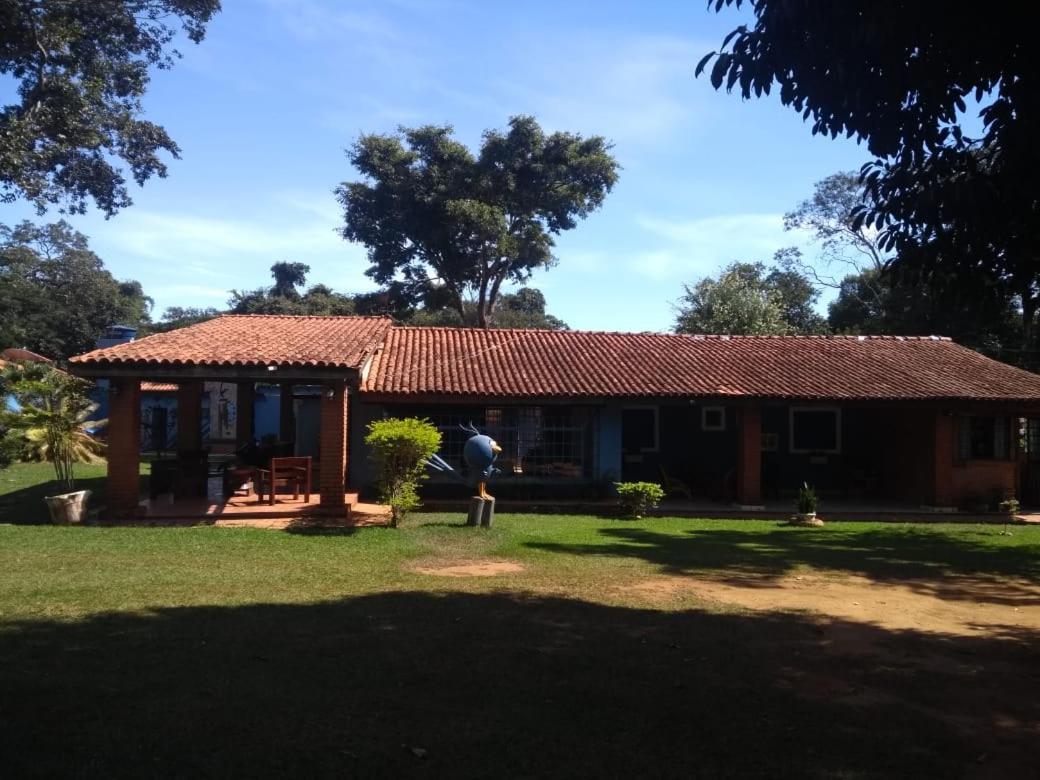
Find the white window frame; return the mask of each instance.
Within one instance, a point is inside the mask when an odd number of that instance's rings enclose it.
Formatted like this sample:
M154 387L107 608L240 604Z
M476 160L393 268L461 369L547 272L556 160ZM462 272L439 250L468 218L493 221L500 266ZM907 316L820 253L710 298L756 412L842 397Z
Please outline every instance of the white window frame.
M842 450L842 411L839 407L831 406L791 406L789 410L789 452L793 454L840 454ZM834 415L836 430L835 447L831 449L801 449L795 447L795 441L794 420L797 412L829 412Z
M703 431L716 432L721 432L726 430L726 408L723 406L701 406L701 428ZM718 412L720 416L721 422L719 426L712 426L707 423L707 416L708 412Z
M637 406L628 406L622 407L622 441L623 439L623 415L625 411L650 410L653 412L654 424L654 433L653 446L649 448L641 448L639 452L646 453L656 453L660 451L660 420L659 407L655 405L639 405Z

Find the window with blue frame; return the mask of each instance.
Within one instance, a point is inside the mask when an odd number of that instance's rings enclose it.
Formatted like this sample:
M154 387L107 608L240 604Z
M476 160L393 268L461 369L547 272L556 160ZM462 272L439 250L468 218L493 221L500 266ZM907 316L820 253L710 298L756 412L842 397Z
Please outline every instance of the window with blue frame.
M459 471L465 469L461 451L469 435L459 427L472 423L482 432L492 437L503 449L495 464L503 472L499 478L534 478L548 480L580 480L590 478L592 473L592 446L595 409L591 407L523 406L503 406L424 409L408 413L429 419L442 433L441 456ZM394 417L403 414L398 410L388 410Z

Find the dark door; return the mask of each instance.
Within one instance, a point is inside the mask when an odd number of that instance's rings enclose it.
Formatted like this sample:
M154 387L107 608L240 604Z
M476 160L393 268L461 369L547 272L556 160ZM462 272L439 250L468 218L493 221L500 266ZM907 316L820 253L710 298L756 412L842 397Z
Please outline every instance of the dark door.
M639 407L622 410L622 473L621 477L623 481L659 481L658 436L658 411L656 407Z

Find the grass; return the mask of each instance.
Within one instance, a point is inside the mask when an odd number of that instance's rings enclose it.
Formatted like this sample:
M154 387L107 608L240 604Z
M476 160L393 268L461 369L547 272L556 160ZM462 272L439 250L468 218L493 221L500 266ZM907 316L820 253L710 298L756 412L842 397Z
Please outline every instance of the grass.
M0 524L0 706L7 776L386 776L762 775L781 776L962 775L968 765L990 775L1023 776L1030 765L1040 691L1034 635L1013 639L929 635L797 614L755 613L680 598L653 604L623 586L663 574L751 573L765 583L800 569L859 574L881 581L920 576L947 583L966 575L1040 579L1040 528L1019 528L1008 538L995 526L834 523L822 529L791 529L770 521L720 521L665 518L629 522L590 517L502 515L491 530L464 528L458 515L414 515L405 528L319 534L212 528L72 528ZM525 570L492 578L454 579L419 574L415 567L490 559L517 561ZM861 645L886 649L885 660L839 649L851 633ZM14 493L35 490L22 470Z
M9 469L0 470L0 522L33 523L50 523L49 513L44 501L44 497L64 492L55 479L53 465L45 462L26 463L14 463ZM79 464L75 466L75 486L77 490L91 490L91 507L98 507L104 501L106 465L102 464ZM141 463L141 473L146 474L149 467L147 463Z

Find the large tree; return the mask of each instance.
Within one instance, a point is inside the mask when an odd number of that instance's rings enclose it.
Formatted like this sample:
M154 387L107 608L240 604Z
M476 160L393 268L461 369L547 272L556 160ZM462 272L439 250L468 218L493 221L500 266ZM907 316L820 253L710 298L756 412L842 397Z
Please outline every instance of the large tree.
M21 346L52 358L64 358L90 350L107 327L113 324L124 324L139 328L148 323L152 300L144 295L140 283L132 280L121 281L114 278L97 255L90 250L87 238L73 229L68 223L62 221L40 227L27 221L13 227L0 226L0 346Z
M778 267L769 269L762 263L732 263L721 271L717 278L707 277L692 285L684 285L684 293L677 305L676 332L695 334L780 335L819 333L825 330L823 319L812 309L819 293L807 278L787 263L781 253Z
M618 165L602 136L585 137L560 131L547 136L531 116L512 117L507 131L487 131L476 156L454 137L451 126L403 128L395 135L363 135L349 151L349 160L366 180L341 184L336 193L345 210L344 238L366 244L371 265L366 273L383 286L395 284L423 295L432 288L442 287L462 320L467 318L466 299L473 297L477 326L490 327L505 284L527 282L535 270L553 265L554 236L573 227L600 206L617 179Z
M310 268L307 264L295 262L278 262L271 266L271 274L274 280L274 285L249 291L232 290L228 304L230 313L241 314L331 315L354 315L358 311L353 297L335 292L324 284L316 284L302 292L298 288L304 288Z
M720 51L708 54L697 67L698 74L711 62L710 79L715 88L738 89L745 98L767 94L777 86L780 100L812 120L812 132L861 138L876 159L861 171L872 202L858 210L856 225L865 224L880 231L879 246L894 253L893 270L916 282L967 276L1009 285L1018 297L1024 339L1033 345L1040 292L1040 203L1035 186L1040 177L1040 158L1035 141L1040 134L1040 70L1030 5L1004 7L999 22L979 25L979 8L974 4L916 0L893 0L882 5L865 0L822 3L815 0L753 0L754 26L740 26L726 37ZM714 0L713 8L742 4L741 0Z
M546 302L543 293L536 288L524 287L513 293L502 293L495 313L494 327L502 328L565 330L569 329L565 322L546 311ZM464 318L451 306L442 301L438 304L435 296L431 296L422 307L411 309L396 315L404 324L420 326L451 326L473 327L476 322L476 306L466 301Z
M84 212L90 199L107 216L130 204L124 166L139 185L154 175L165 176L167 169L159 153L179 157L179 148L162 127L142 118L142 99L149 83L149 68L168 69L179 54L171 45L179 26L190 41L200 42L210 19L219 10L220 0L0 0L0 72L17 87L14 101L0 108L0 200L8 202L25 197L42 213L50 204L59 204L68 212Z

